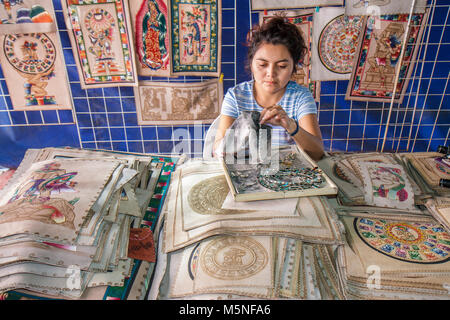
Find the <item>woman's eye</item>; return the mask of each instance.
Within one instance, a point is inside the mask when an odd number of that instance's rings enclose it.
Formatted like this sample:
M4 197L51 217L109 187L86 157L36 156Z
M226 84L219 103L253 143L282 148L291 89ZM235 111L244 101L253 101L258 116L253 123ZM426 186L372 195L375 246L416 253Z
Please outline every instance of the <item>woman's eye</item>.
M289 66L285 65L279 65L279 68L281 69L285 69Z

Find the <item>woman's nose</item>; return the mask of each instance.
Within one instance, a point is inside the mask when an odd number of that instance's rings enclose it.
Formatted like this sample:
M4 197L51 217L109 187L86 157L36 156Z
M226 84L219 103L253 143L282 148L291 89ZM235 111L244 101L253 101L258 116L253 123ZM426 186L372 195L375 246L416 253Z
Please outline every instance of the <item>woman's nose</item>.
M268 65L266 72L266 76L269 77L267 78L272 77L276 75L276 69L274 65L270 65L269 67Z

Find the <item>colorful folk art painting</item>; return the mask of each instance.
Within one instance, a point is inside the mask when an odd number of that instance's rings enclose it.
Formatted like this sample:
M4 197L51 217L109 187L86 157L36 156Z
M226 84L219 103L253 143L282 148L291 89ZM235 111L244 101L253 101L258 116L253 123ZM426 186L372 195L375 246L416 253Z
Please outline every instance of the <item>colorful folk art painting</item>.
M380 219L354 218L354 229L363 242L373 249L389 257L402 261L423 264L434 264L447 262L450 257L450 234L439 224L416 222L409 222L391 221Z
M0 27L0 41L3 49L0 53L0 60L14 110L23 110L71 109L72 105L60 43L56 30L53 7L51 0L45 1L23 1L7 3L3 1L0 7L1 22Z
M412 154L409 161L414 168L420 175L425 181L427 185L439 192L445 194L446 188L439 187L440 181L442 179L450 179L450 161L447 157L437 153L431 154Z
M346 80L350 79L353 64L354 56L356 52L358 40L362 25L362 17L358 16L345 16L343 8L329 7L331 8L323 8L318 12L314 12L312 63L312 71L311 78L314 80L324 81L335 80Z
M62 168L60 163L56 162L45 164L45 165L31 173L28 179L23 182L15 191L12 197L8 200L7 204L0 207L0 223L21 221L22 220L37 220L49 224L56 224L75 229L74 222L74 204L78 202L79 198L76 194L71 200L58 197L59 194L69 192L76 192L75 188L77 184L76 179L77 172L68 172Z
M138 74L145 76L159 76L166 77L170 76L171 69L170 66L171 62L170 55L170 13L169 0L145 0L139 1L131 0L129 2L131 19L135 42L137 63Z
M0 24L10 24L33 23L50 23L54 21L53 6L51 0L44 0L40 1L34 0L2 0L0 3Z
M201 75L220 76L221 49L221 14L220 16L221 5L220 1L212 0L190 0L186 1L174 0L172 3L171 20L172 28L172 73L175 75Z
M158 124L192 124L201 121L205 123L211 123L220 115L220 109L223 93L223 83L216 79L213 79L198 83L172 83L148 81L139 81L139 87L135 88L136 105L138 116L138 123L141 125Z
M365 196L367 204L384 207L408 209L412 209L414 205L414 195L410 184L402 167L398 165L392 165L374 162L363 162L360 165L365 187Z
M397 14L395 15L384 15L377 17L366 17L363 23L362 31L360 37L359 45L354 62L355 67L348 85L346 97L347 100L356 100L390 102L394 91L394 82L396 77L396 73L399 72L398 80L396 84L396 93L394 101L401 103L403 99L414 65L415 58L422 34L424 23L426 20L426 14L413 14L411 18L411 24L408 31L407 28L409 14ZM406 32L407 34L407 44L405 48L403 56L401 56L402 50L402 45L404 38ZM399 61L401 61L401 67L397 66Z
M80 82L83 89L99 87L118 86L133 86L137 85L136 65L134 59L134 51L127 3L123 0L118 1L112 0L99 1L89 0L65 0L62 5L66 13L70 18L69 34L80 78Z
M282 15L291 23L295 24L301 33L307 47L308 51L302 61L298 65L296 73L292 76L292 80L310 89L311 93L317 102L320 98L320 83L316 81L311 81L311 73L312 69L311 60L312 38L313 30L313 10L299 10L297 11L278 11L260 12L260 23L264 23L272 17L276 15Z
M73 159L57 159L34 163L10 185L3 189L0 198L0 232L5 236L23 233L33 234L50 239L56 240L60 243L73 243L88 212L114 171L118 165L118 161L113 160Z

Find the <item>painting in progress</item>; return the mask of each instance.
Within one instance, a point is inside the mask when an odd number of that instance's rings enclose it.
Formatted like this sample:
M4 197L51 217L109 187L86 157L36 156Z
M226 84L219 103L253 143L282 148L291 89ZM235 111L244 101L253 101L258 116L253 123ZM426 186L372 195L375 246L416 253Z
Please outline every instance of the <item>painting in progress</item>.
M347 90L346 99L351 100L390 102L394 91L394 83L396 76L396 72L399 72L398 80L396 84L396 94L394 100L400 104L403 100L404 94L407 88L414 64L423 30L424 22L427 16L423 14L414 14L411 18L410 27L408 31L407 28L409 18L409 14L398 14L396 15L383 15L379 17L366 17L363 23L363 29L360 36L359 47L354 62L355 67L352 73ZM405 36L407 32L406 46L402 57L402 46ZM397 65L401 59L401 66Z
M37 110L60 109L72 109L72 104L60 43L56 31L56 25L53 8L51 1L23 1L0 5L0 15L2 22L0 26L0 42L3 48L0 54L0 61L14 110Z
M139 87L135 88L135 94L138 117L138 123L141 125L156 124L191 124L200 121L204 123L211 123L219 116L221 103L223 95L223 83L216 79L213 79L198 83L174 83L147 81L139 81Z
M119 1L107 0L100 2L92 0L67 0L62 2L65 13L70 19L69 34L80 78L80 84L83 89L99 87L118 86L137 86L136 64L134 58L134 50L127 4L124 0Z
M140 1L130 0L129 2L132 27L134 35L136 54L136 62L138 74L144 76L154 76L169 77L171 70L170 46L171 42L170 37L170 13L168 0L144 0Z
M191 0L186 1L174 0L172 3L171 20L172 28L172 71L173 75L199 75L220 76L221 48L221 14L220 16L221 8L220 1L213 0L209 1Z

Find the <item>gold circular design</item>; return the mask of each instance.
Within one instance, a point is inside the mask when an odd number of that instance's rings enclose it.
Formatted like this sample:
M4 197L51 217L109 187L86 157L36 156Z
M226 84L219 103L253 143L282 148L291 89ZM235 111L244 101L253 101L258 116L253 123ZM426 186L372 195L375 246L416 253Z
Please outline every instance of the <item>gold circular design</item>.
M200 255L200 263L204 271L211 277L223 280L238 280L251 277L261 271L268 264L268 254L264 247L258 242L249 237L224 236L216 239L207 245Z
M206 179L196 184L190 191L188 195L188 202L190 207L197 213L207 215L230 214L254 212L251 210L245 210L223 209L221 208L229 192L229 188L224 174Z
M385 228L386 233L394 239L394 240L409 244L416 244L422 242L424 239L424 235L422 231L418 228L414 227L410 224L404 223L387 223Z

